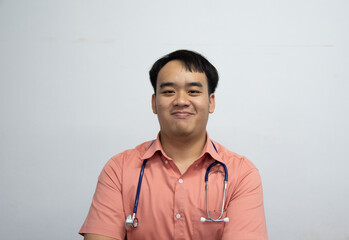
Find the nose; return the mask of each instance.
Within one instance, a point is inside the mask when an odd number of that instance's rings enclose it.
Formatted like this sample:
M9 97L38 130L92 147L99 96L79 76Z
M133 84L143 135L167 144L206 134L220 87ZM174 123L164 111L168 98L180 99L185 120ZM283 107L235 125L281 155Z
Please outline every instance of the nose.
M190 103L188 99L188 97L186 93L181 91L182 92L178 92L175 97L173 104L176 106L188 106Z

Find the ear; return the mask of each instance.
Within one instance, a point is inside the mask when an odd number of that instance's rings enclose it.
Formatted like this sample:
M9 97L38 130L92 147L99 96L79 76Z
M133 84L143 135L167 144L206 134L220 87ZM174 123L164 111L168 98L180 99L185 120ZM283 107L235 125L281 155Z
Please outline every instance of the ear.
M152 96L152 101L151 99L152 103L152 109L154 114L157 114L156 105L156 96L154 93Z
M209 113L213 113L215 108L215 97L214 93L211 93L209 97Z

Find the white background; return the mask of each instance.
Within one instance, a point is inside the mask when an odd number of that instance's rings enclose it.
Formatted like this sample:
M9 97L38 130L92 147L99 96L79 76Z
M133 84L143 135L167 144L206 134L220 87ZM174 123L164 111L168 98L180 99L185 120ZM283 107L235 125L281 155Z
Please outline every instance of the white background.
M349 239L349 182L347 174L349 167L348 107L349 73L349 2L345 0L307 0L183 1L124 1L116 0L88 1L0 0L0 161L0 227L1 239L82 239L77 233L88 212L98 176L105 163L112 155L156 137L159 127L150 105L152 90L148 77L148 71L155 60L167 53L182 48L198 51L208 58L219 70L220 80L216 93L216 112L211 115L208 127L210 137L237 153L247 156L259 169L263 179L267 225L270 239Z

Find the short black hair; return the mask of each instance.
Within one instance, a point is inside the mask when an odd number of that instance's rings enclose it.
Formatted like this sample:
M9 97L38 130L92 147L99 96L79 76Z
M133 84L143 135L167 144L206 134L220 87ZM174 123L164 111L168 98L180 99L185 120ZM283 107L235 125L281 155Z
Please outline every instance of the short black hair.
M219 77L218 73L215 67L204 57L200 54L196 52L187 50L178 50L164 56L156 61L149 72L150 80L154 90L155 95L156 93L156 87L158 74L161 69L169 62L173 60L178 60L182 62L187 71L205 73L207 80L208 86L208 90L209 94L214 93L218 83Z

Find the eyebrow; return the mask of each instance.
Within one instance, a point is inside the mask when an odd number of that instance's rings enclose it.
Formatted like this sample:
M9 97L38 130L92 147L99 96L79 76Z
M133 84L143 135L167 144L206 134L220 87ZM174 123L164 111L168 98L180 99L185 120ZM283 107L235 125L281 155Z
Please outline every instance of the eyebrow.
M202 83L198 82L191 82L185 85L190 86L194 86L202 88L203 87Z
M164 82L166 83L161 83L159 87L161 88L159 89L166 87L172 86L176 85L172 82Z
M165 83L161 83L159 87L161 88L159 89L166 87L172 87L176 85L175 83L171 82L163 82ZM186 84L187 87L194 86L202 88L203 87L202 83L198 82L190 82Z

